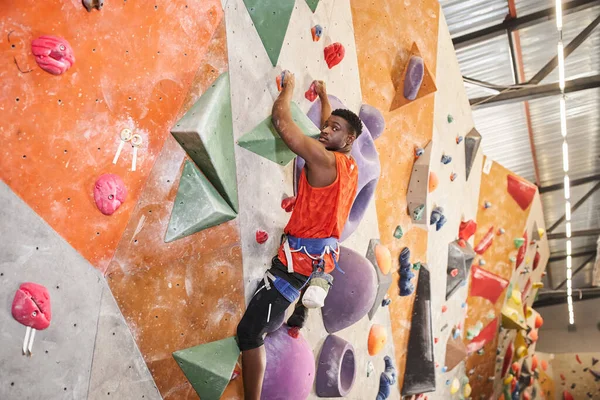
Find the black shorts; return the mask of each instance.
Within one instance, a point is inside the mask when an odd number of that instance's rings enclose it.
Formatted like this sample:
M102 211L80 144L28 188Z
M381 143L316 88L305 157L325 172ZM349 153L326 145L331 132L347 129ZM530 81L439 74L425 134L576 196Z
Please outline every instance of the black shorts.
M265 334L273 331L280 327L285 317L286 311L291 303L271 284L270 290L266 288L265 283L263 278L259 283L257 288L237 328L237 335L239 348L243 351L261 347L264 343L264 338ZM273 276L283 278L295 288L300 291L308 279L308 277L297 273L288 274L286 266L282 264L276 255L272 261L272 265L269 271Z

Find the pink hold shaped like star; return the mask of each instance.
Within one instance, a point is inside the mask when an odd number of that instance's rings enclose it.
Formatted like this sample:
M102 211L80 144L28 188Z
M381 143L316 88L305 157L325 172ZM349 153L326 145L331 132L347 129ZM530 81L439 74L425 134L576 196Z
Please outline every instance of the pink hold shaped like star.
M345 55L345 48L341 43L337 42L325 47L324 52L325 60L327 64L329 69L331 69L342 61Z
M45 71L54 75L60 75L66 72L75 62L74 52L69 43L63 38L51 36L40 36L40 37L32 41L32 52L35 57L37 64Z
M15 320L28 327L38 330L46 329L50 325L51 317L50 297L47 289L43 286L35 283L28 282L21 285L15 294L12 306L12 314Z
M118 175L112 174L102 174L97 180L94 187L94 200L99 210L106 215L112 215L121 205L125 200L127 193L124 182Z

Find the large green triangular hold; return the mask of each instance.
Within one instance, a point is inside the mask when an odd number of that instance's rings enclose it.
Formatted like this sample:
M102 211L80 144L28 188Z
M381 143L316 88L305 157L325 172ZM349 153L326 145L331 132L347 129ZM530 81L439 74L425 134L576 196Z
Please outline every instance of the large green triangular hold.
M234 149L229 77L228 73L222 73L177 123L170 132L234 211L238 211L237 185Z
M306 2L313 13L315 12L319 2L319 0L306 0Z
M244 3L273 66L276 65L279 57L294 6L296 0L244 0Z
M165 237L167 243L190 235L200 231L220 224L235 218L236 214L197 167L190 161L186 161L179 185L173 209Z
M258 125L251 131L247 133L238 140L238 145L261 156L281 165L286 165L296 156L287 146L283 141L275 129L271 121L271 115ZM292 119L299 127L305 135L315 138L320 134L320 131L314 124L301 110L293 101L291 107Z
M174 352L173 356L176 361L199 396L201 400L219 400L225 389L230 381L234 368L239 356L240 352L234 337L230 337L225 339Z

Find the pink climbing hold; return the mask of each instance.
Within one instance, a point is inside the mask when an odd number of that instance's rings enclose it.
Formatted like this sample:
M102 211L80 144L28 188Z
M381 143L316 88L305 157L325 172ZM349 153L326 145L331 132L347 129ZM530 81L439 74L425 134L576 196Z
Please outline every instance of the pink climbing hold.
M535 195L537 189L536 186L513 175L507 175L507 190L511 197L515 200L522 210L526 210L532 202Z
M113 215L125 200L127 193L124 182L118 175L112 174L102 174L97 180L94 187L94 198L97 208L105 215Z
M474 250L477 254L481 255L482 254L490 247L493 242L494 236L494 228L492 225L488 231L481 241L478 243Z
M499 276L474 265L471 270L472 273L470 291L469 296L482 297L488 299L493 304L495 304L502 293L509 283L507 280Z
M290 196L292 197L288 197L282 200L281 204L281 208L288 212L288 213L293 211L296 201L296 197L294 196Z
M469 220L467 221L463 221L460 223L459 232L459 238L466 241L476 232L477 228L477 223L473 220Z
M40 36L40 37L32 41L32 52L38 65L45 71L54 75L60 75L66 72L75 62L74 52L69 43L63 38L51 36Z
M452 277L456 277L457 276L459 271L457 270L459 269L455 268L451 270L450 274Z
M256 242L260 244L263 244L268 240L269 236L267 232L261 230L257 230L255 235L256 237Z
M345 48L341 43L337 42L327 46L324 50L324 57L329 69L331 69L342 61L345 55Z
M43 286L35 283L28 282L21 284L16 293L12 305L12 315L15 320L28 327L38 330L46 329L50 325L51 317L50 297L47 289Z
M311 102L314 102L318 96L318 95L316 91L316 86L314 81L313 81L310 86L309 88L305 93L305 98Z

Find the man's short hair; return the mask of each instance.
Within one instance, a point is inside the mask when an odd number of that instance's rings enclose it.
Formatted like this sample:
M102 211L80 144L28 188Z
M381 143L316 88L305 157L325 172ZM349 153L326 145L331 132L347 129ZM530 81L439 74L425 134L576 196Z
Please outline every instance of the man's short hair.
M362 122L360 118L356 114L351 111L347 109L336 109L331 114L342 118L346 120L350 127L353 132L356 136L358 138L362 132Z

